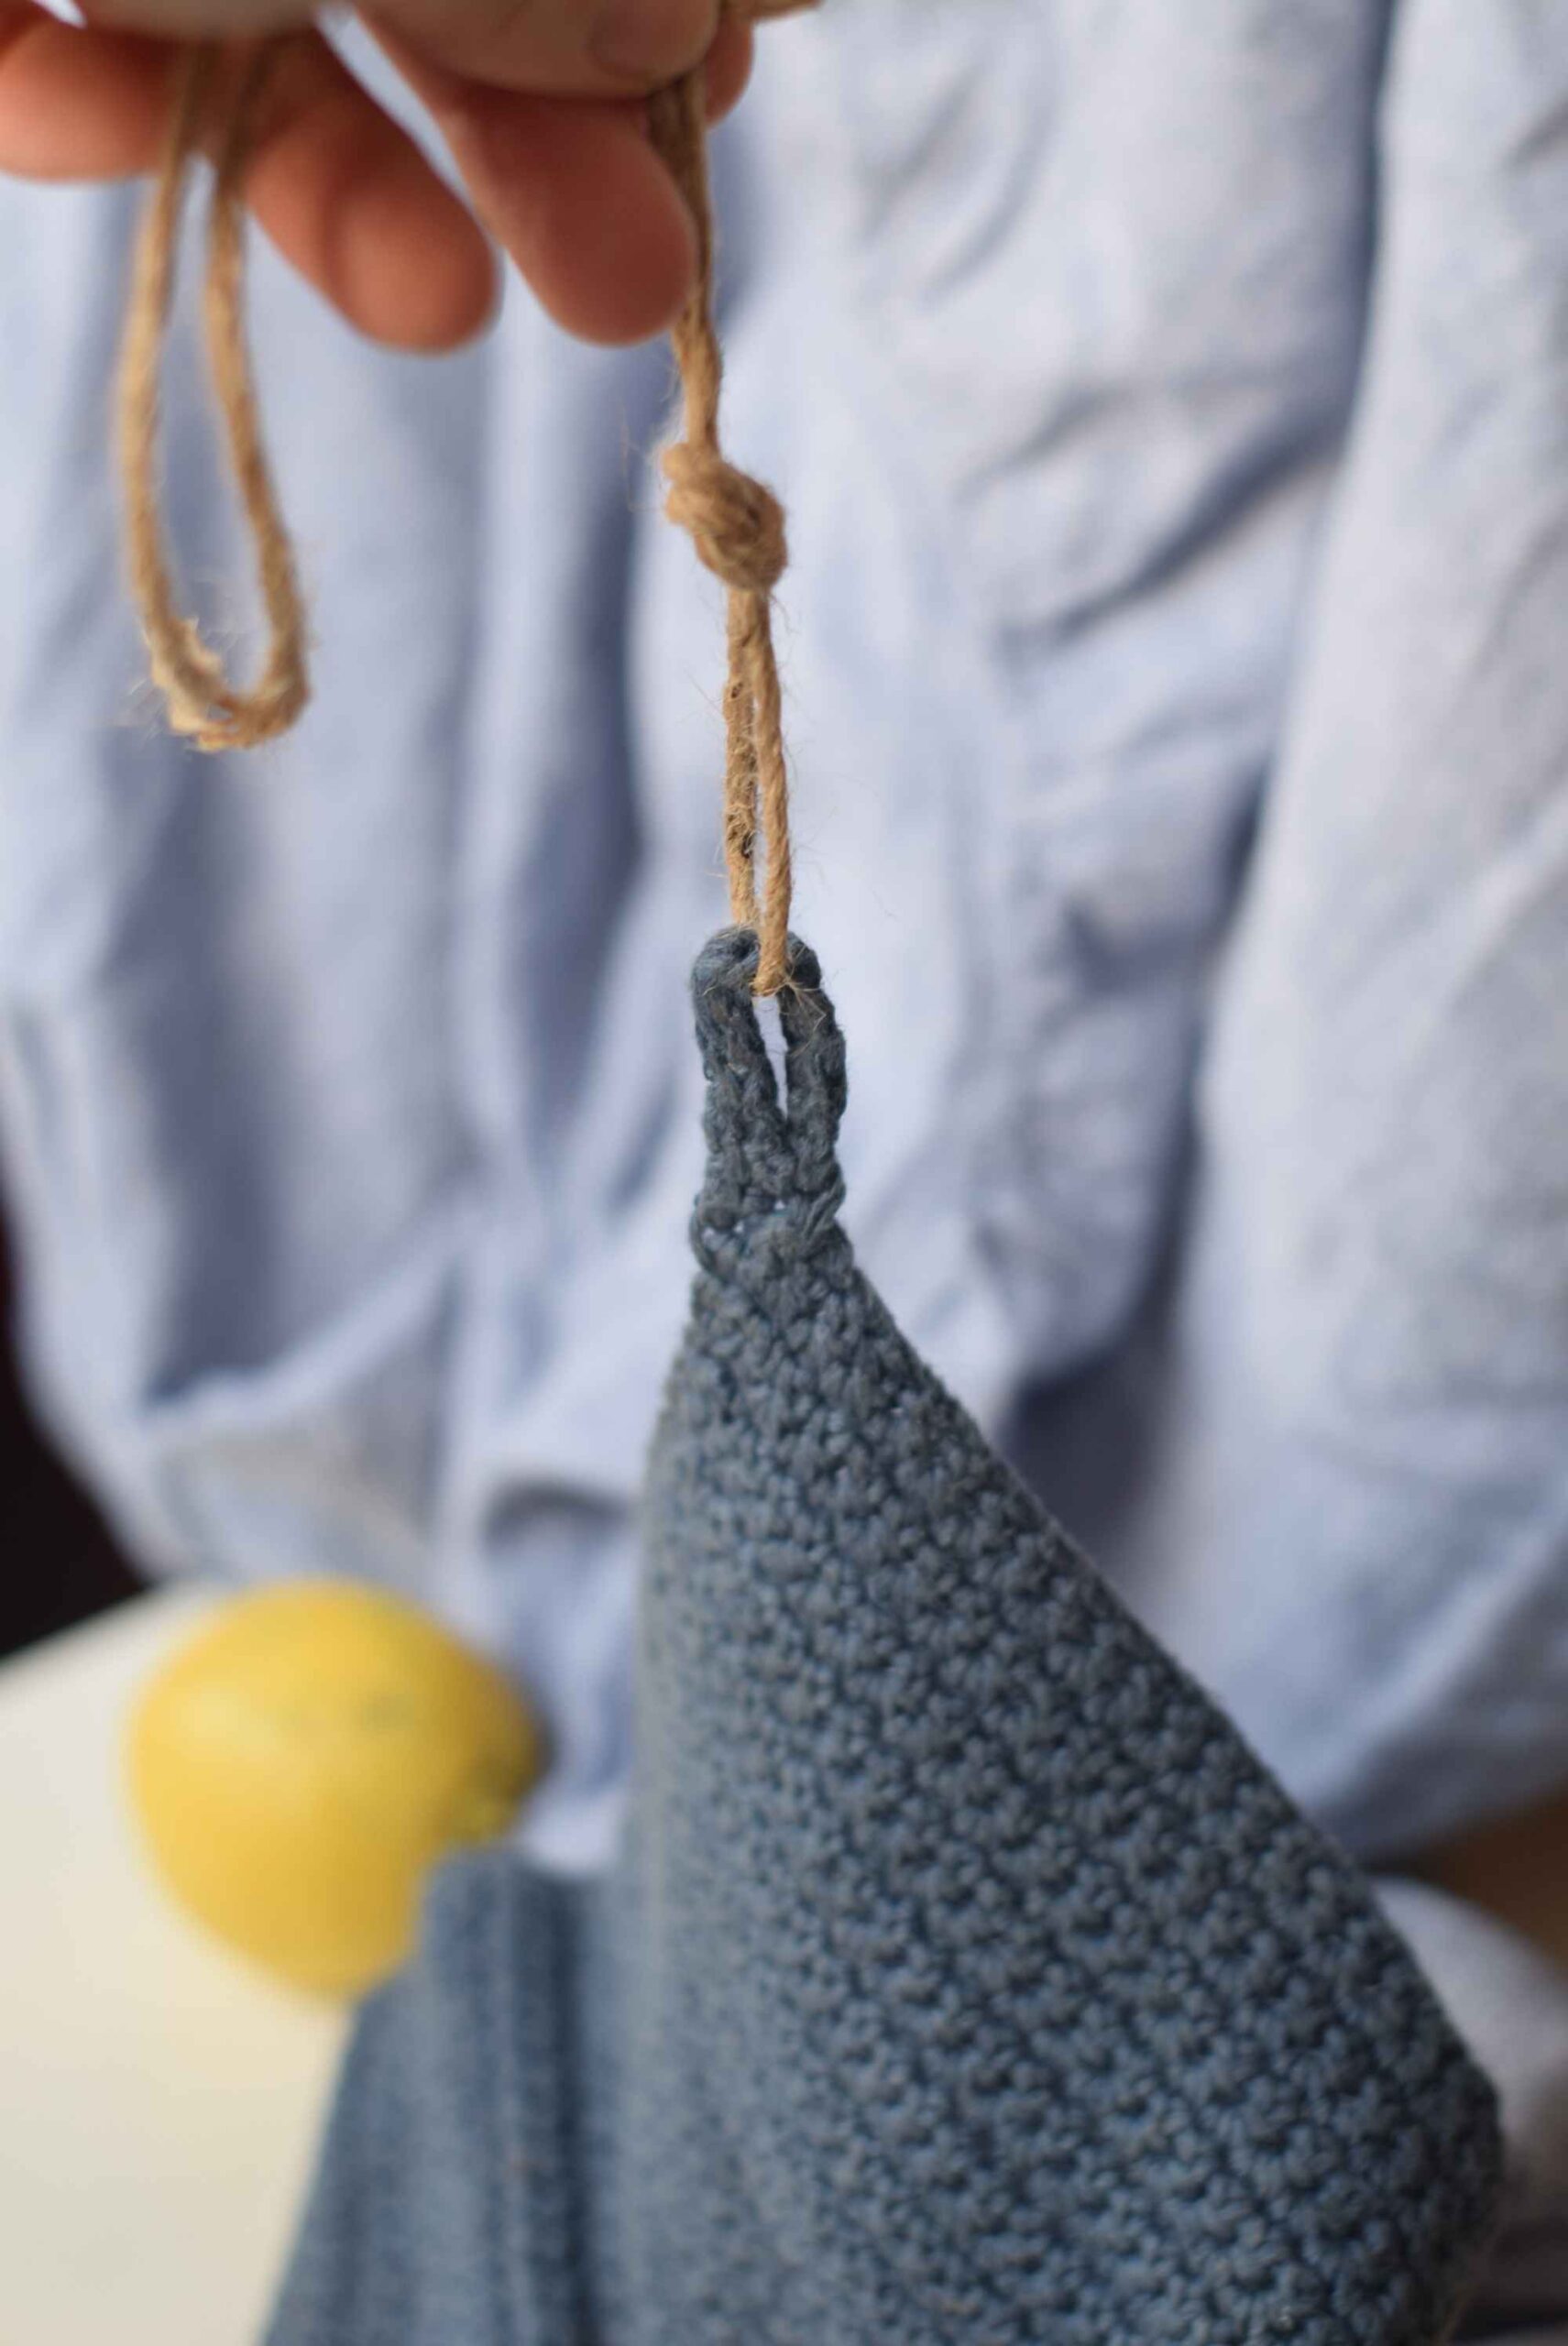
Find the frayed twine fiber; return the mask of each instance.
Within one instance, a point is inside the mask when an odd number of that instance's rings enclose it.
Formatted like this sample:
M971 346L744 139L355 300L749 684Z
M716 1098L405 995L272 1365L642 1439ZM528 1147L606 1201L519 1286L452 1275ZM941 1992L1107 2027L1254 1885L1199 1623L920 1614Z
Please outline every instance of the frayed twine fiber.
M275 53L269 42L254 49L233 82L219 144L209 227L204 314L208 358L239 499L253 542L269 639L261 672L248 690L236 685L177 600L162 516L158 462L161 365L173 288L181 215L192 165L204 135L220 58L216 44L200 43L182 60L159 174L138 237L119 371L117 417L130 585L141 619L154 682L163 695L171 727L206 751L252 749L290 730L310 699L306 619L292 546L280 512L264 444L244 321L243 179L258 108Z
M161 163L137 244L118 384L117 416L130 581L157 684L174 729L206 751L251 749L286 733L309 702L306 619L296 562L267 459L244 321L243 176L276 42L257 44L228 86L210 220L204 307L209 361L238 496L254 546L269 641L258 679L247 690L237 685L177 600L161 507L158 459L161 374L184 193L219 82L220 45L199 42L182 60ZM733 921L759 935L758 994L773 994L786 982L793 875L780 683L772 630L772 595L788 562L784 516L773 494L724 459L718 432L723 366L713 316L714 225L707 160L706 75L700 67L650 100L650 133L678 182L697 229L698 268L695 288L671 334L685 395L685 438L665 454L669 518L690 533L699 557L729 589L723 836ZM734 12L759 20L792 13L813 0L726 0ZM759 835L765 861L760 897L757 881Z
M652 138L679 184L697 227L698 268L694 289L671 334L684 392L684 439L666 452L667 515L690 533L700 560L729 589L723 836L732 921L758 935L757 994L774 995L786 981L793 883L788 773L783 740L781 689L772 628L772 596L788 561L784 511L771 491L726 461L718 441L722 361L713 314L715 238L707 167L705 77L700 70L655 95L649 109ZM797 0L753 1L748 13L782 14ZM756 879L759 830L765 856L761 898Z

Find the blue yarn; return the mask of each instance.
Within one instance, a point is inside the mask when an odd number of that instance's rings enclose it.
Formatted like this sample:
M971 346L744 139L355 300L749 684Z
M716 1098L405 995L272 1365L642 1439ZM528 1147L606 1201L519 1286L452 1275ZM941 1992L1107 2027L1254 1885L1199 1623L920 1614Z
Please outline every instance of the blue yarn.
M505 1852L463 1858L436 1879L420 1960L363 2015L273 2342L278 2346L1431 2346L1452 2318L1496 2210L1500 2159L1493 2097L1357 1870L1301 1818L1214 1707L1140 1628L902 1340L838 1225L844 1046L812 955L795 947L781 1100L752 1003L753 940L727 931L699 959L693 987L707 1080L708 1173L692 1223L699 1272L649 1469L636 1813L618 1878L587 1891L543 1880Z

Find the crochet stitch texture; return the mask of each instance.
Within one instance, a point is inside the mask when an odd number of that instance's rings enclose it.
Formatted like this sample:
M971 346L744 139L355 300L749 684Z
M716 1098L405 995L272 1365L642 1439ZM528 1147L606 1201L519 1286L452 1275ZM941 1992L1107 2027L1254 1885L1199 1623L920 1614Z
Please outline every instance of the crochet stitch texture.
M1493 2098L1357 1871L1302 1819L1213 1706L1135 1623L901 1338L838 1223L844 1045L809 950L794 945L781 1099L751 999L755 941L730 930L706 948L693 983L707 1080L708 1175L692 1224L699 1273L650 1465L635 1818L619 1879L587 1891L537 1880L506 1853L461 1859L436 1882L421 1960L366 2012L274 2341L286 2346L1436 2346L1493 2219L1500 2165Z

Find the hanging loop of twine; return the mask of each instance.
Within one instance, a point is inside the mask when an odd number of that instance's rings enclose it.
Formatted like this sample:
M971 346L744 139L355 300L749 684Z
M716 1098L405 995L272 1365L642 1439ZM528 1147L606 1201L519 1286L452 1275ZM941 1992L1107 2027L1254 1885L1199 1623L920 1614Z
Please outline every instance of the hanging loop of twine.
M244 322L243 181L260 99L275 52L270 43L255 50L234 82L218 155L209 230L204 316L208 357L239 501L254 544L269 639L260 675L247 690L236 685L177 599L161 510L158 455L161 405L159 382L173 290L181 217L191 169L203 137L217 80L218 48L203 41L183 60L158 176L138 238L120 366L117 413L130 584L147 640L152 679L163 696L171 727L203 751L247 750L280 737L296 722L309 698L306 619L294 557L266 455Z
M158 459L161 375L184 193L218 78L219 45L195 43L182 67L156 186L138 238L118 385L118 436L125 488L129 575L157 684L175 729L206 751L252 748L287 732L309 701L306 620L294 557L266 455L244 322L243 177L274 44L260 44L232 86L212 206L204 307L208 354L240 504L253 541L269 641L258 681L240 688L177 602L160 506ZM699 68L651 101L651 134L685 193L699 238L697 283L672 334L685 392L685 440L666 455L670 517L690 533L699 557L729 589L724 839L733 919L759 935L758 993L774 993L786 981L792 882L788 781L770 599L788 561L784 519L776 499L724 458L718 436L722 364L713 317L713 220L707 175L705 74ZM810 0L725 0L735 12L759 21L812 5ZM755 876L759 833L767 859L761 903Z
M771 598L788 560L784 515L773 493L727 461L718 444L722 361L714 319L714 225L707 170L705 74L700 69L655 95L649 109L652 141L677 181L697 229L698 266L695 289L671 333L684 396L684 439L665 452L666 515L691 535L698 558L729 589L723 836L732 920L757 932L760 956L754 991L766 997L787 983L793 877L787 766L783 741L782 696L773 632ZM739 0L743 14L782 14L801 0ZM765 859L761 896L756 880L759 836Z

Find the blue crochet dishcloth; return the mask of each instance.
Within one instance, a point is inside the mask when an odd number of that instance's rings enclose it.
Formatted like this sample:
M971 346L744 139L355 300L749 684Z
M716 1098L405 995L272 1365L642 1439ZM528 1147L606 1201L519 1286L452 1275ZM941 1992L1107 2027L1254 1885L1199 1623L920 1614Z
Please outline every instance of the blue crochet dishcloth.
M1356 1869L1300 1817L1216 1709L1146 1636L908 1347L858 1269L839 1222L844 1047L813 955L795 948L782 1097L752 999L753 940L731 930L706 948L693 981L707 1082L708 1175L692 1224L699 1272L649 1467L635 1811L617 1876L589 1888L548 1880L508 1851L465 1856L435 1878L420 1957L360 2018L272 2346L1436 2346L1493 2222L1501 2165L1493 2096Z

